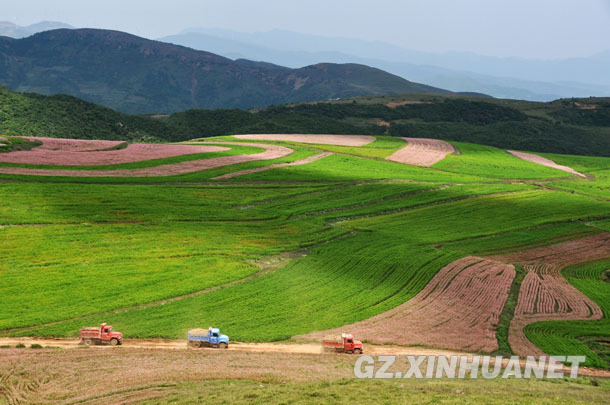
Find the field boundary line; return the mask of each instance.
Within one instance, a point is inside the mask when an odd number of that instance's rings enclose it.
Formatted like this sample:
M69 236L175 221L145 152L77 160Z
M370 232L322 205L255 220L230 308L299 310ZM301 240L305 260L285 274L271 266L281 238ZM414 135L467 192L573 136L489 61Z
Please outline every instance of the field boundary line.
M388 215L420 209L462 201L491 196L495 196L528 192L533 190L515 190L517 191L512 191L484 194L475 194L452 198L408 207L399 208L391 210L377 212L368 214L364 214L346 217L339 217L330 219L331 223L334 224L350 220Z

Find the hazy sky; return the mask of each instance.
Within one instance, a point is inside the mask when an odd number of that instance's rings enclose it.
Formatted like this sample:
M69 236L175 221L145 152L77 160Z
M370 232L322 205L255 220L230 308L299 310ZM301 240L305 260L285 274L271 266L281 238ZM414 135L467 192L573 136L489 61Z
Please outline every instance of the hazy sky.
M150 38L155 38L176 33L188 27L224 28L248 32L281 29L328 36L357 38L390 42L412 49L439 52L452 50L473 52L491 55L548 58L587 56L610 48L610 0L304 0L172 0L163 2L152 0L1 0L0 20L11 21L22 26L44 20L62 21L75 26L115 29Z

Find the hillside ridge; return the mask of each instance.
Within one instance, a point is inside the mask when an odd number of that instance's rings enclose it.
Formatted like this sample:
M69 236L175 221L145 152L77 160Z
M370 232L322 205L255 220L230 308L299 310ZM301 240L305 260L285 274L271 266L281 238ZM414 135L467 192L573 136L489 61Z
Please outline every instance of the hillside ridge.
M169 113L196 108L249 108L297 102L324 100L376 94L403 93L427 93L450 94L449 91L411 82L381 70L363 65L320 63L297 69L291 69L267 63L247 61L235 61L212 53L143 38L119 31L87 29L61 29L42 32L23 39L0 38L0 84L14 90L51 94L68 94L127 113Z

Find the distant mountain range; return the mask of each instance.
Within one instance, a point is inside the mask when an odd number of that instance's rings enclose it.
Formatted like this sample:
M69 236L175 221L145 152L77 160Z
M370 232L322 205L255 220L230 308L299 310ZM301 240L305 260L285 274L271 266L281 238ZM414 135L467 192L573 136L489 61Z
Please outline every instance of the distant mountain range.
M33 91L46 94L65 93L131 113L176 111L190 108L253 107L290 102L349 97L377 93L445 92L489 94L494 97L541 101L573 97L610 96L610 50L591 57L559 60L534 60L515 58L501 58L455 52L440 54L414 51L388 43L341 38L332 38L277 30L255 33L245 33L227 30L194 28L159 40L217 55L215 68L228 69L217 82L218 69L203 76L193 73L197 63L193 51L183 49L174 53L176 68L169 67L173 62L142 54L129 62L124 50L114 47L108 36L102 48L108 55L96 54L80 40L72 44L68 34L53 36L64 44L47 44L62 51L55 55L49 55L36 42L49 40L47 35L32 41L7 45L10 41L0 39L0 62L7 68L0 72L0 84L22 91ZM9 22L0 23L0 35L16 38L23 38L40 31L69 26L59 22L43 22L22 28ZM106 66L99 77L85 77L89 61ZM115 60L119 53L121 62L138 64L138 70L126 64L105 64L109 60ZM90 35L95 44L103 35ZM28 50L24 43L31 43L37 51ZM101 30L84 30L90 32L112 32ZM141 44L149 40L138 38Z
M0 21L0 36L5 36L17 39L27 37L34 34L45 31L56 29L66 28L70 29L74 27L64 23L51 21L44 21L27 26L19 26L13 23L4 21Z
M146 39L116 31L89 29L61 29L39 33L24 39L0 38L0 84L15 90L50 94L65 93L128 113L168 113L196 108L248 108L287 103L333 99L375 94L416 93L451 93L445 90L411 82L378 69L358 64L340 64L324 63L293 69L271 64L240 59L236 61L211 53Z
M442 54L414 51L386 43L340 38L330 38L278 30L254 33L245 33L227 30L194 28L177 35L160 38L164 41L214 52L232 59L243 58L266 61L294 68L321 61L339 63L359 63L376 67L408 79L457 92L475 91L485 93L500 98L511 98L540 101L547 101L563 97L609 96L610 90L610 50L588 58L577 58L558 60L535 60L516 58L500 58L467 53L453 52Z

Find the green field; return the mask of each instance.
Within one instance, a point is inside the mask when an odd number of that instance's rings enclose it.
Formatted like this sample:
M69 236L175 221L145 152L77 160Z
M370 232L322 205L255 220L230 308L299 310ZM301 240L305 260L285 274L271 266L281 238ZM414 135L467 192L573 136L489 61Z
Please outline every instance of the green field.
M526 162L493 147L455 142L460 154L450 156L430 168L414 167L383 160L405 143L400 139L384 137L362 148L287 143L296 153L273 161L247 163L178 176L154 178L78 178L54 177L0 175L0 335L25 336L74 336L81 326L107 321L130 337L183 338L188 328L218 325L236 341L276 341L365 319L398 306L416 295L443 266L466 255L491 255L578 238L609 230L610 159L557 155L548 157L592 176L581 180L561 171ZM610 326L606 318L599 322L540 323L529 326L527 335L543 349L558 354L588 353L591 365L610 369L607 347L599 341L610 340ZM608 312L610 299L604 264L597 263L564 270L566 278ZM225 173L302 159L327 150L334 154L306 165L283 167L221 181L211 179ZM203 156L193 156L160 161L130 164L122 168L146 167ZM231 151L208 155L254 153L258 149L240 145ZM513 315L507 312L501 328Z

